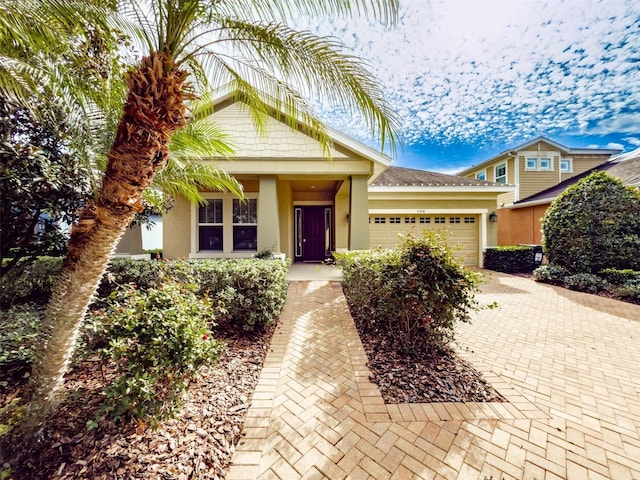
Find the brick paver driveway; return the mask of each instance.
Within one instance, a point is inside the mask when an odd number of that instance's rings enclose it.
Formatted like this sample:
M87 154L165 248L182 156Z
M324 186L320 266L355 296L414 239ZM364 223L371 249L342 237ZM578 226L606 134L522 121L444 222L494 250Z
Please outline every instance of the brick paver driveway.
M539 284L524 278L489 272L490 278L478 298L485 303L497 302L500 307L476 313L472 323L457 326L457 349L507 399L508 403L469 403L384 405L376 386L370 382L364 353L337 281L291 282L287 301L245 423L244 438L238 445L227 479L363 478L492 479L640 479L640 306Z

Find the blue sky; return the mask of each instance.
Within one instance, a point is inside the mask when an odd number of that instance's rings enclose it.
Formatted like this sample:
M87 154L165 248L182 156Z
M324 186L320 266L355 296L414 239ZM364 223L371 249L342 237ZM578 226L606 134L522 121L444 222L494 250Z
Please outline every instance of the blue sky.
M401 0L400 22L393 30L362 20L336 21L296 26L342 39L350 50L367 62L384 87L389 100L402 119L403 149L398 151L394 165L453 173L542 134L570 147L618 148L627 151L640 147L640 0L600 0L541 1L537 0L464 1L460 0ZM364 127L351 119L334 114L328 109L320 114L329 124L367 143L371 142Z

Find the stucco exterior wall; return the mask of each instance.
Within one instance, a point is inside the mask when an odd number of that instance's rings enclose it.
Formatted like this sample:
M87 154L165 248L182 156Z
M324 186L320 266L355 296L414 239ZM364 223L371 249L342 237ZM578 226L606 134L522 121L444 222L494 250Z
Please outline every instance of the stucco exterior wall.
M163 216L163 257L169 259L189 258L191 235L191 204L184 198L178 196L173 207L168 213Z

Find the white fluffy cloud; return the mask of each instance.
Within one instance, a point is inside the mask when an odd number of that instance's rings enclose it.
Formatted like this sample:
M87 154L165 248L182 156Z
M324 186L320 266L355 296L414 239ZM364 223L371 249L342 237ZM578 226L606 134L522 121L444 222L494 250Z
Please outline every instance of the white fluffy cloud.
M619 0L583 1L482 0L456 1L405 0L402 4L399 26L390 30L361 21L337 22L325 26L307 25L299 26L339 37L359 56L366 60L383 84L389 99L402 118L405 141L409 144L427 141L444 145L461 142L483 145L498 143L502 145L559 132L569 135L623 133L636 140L640 130L640 2ZM331 124L359 138L367 138L361 125L355 128L351 118L333 116L329 110L322 113Z

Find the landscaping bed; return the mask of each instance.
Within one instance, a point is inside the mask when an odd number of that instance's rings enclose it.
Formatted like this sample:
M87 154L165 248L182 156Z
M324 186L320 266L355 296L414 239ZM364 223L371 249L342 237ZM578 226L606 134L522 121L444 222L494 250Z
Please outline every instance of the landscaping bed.
M42 441L37 451L30 452L25 462L13 466L13 479L148 478L197 479L223 479L233 453L233 447L239 439L251 396L255 388L274 328L273 325L254 332L239 331L231 325L221 326L217 330L218 337L227 342L227 350L216 366L202 368L200 377L190 384L186 402L176 418L164 422L155 430L134 422L116 423L109 419L99 420L99 428L88 430L87 422L93 421L103 399L102 389L113 374L101 370L99 362L88 360L82 362L69 374L64 388L66 400L60 405L48 424ZM21 394L25 381L23 374L17 379L8 370L0 373L0 407Z

